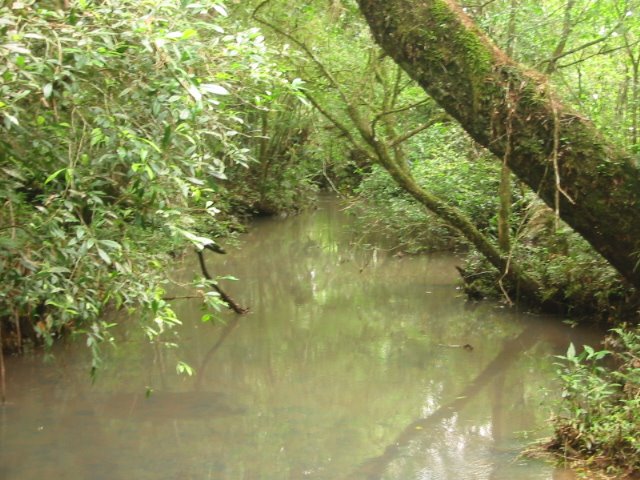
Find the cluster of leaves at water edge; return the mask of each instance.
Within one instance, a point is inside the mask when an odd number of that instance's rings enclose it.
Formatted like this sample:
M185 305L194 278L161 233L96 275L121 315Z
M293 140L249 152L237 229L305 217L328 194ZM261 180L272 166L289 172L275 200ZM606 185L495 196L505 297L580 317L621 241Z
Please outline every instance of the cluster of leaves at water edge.
M542 298L555 300L562 309L561 313L570 314L575 318L588 318L592 321L611 323L637 315L635 311L637 300L634 289L625 284L620 275L600 256L595 252L588 243L563 222L559 221L553 211L526 192L515 205L513 239L511 254L542 287ZM466 273L465 288L470 295L476 298L502 296L502 292L497 291L495 287L501 275L495 271L481 255L473 251L467 256L464 268Z
M569 459L584 461L590 466L602 468L612 473L627 474L640 471L640 331L637 327L632 329L616 328L605 342L606 350L596 350L586 345L580 354L571 344L559 367L558 373L563 383L562 413L555 419L555 436L548 448L560 452Z

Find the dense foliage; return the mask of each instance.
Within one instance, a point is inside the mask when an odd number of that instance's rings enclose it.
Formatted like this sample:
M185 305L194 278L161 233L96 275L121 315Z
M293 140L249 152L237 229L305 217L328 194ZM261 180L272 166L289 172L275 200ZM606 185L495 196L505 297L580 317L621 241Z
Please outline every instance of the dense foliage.
M580 354L571 344L558 373L564 384L562 412L555 420L556 438L549 446L570 460L586 459L587 465L605 467L612 473L628 474L638 471L640 467L640 338L638 330L619 328L614 331L607 341L605 350L595 350L587 345Z
M413 176L420 185L442 198L472 218L483 231L496 233L496 208L495 193L498 187L499 169L495 162L484 154L476 151L459 129L452 125L440 124L431 128L428 135L413 138L410 148L409 160ZM432 250L449 250L465 245L464 239L445 222L418 204L381 168L376 166L365 175L355 191L354 206L358 213L356 223L358 227L380 239L384 238L389 247L402 252L415 253Z
M166 2L76 2L66 9L44 2L15 2L2 8L2 76L0 113L3 121L0 148L0 202L0 279L0 316L7 341L19 348L24 338L49 342L63 330L86 331L91 348L110 336L103 315L107 306L137 308L146 331L152 339L179 321L164 298L167 266L174 262L168 255L192 244L198 248L225 233L235 223L229 209L234 197L225 184L229 167L240 180L256 157L255 153L270 132L255 120L276 110L295 109L296 90L275 68L261 32L230 19L225 6L218 2ZM218 297L208 294L205 299L215 307ZM299 190L294 184L286 195Z

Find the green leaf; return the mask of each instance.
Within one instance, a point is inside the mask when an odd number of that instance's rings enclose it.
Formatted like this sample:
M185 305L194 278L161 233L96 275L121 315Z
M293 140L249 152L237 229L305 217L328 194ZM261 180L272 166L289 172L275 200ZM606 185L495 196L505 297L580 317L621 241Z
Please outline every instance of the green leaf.
M588 345L584 345L584 349L587 354L587 358L590 359L594 354L595 353L593 348L592 347Z
M74 173L74 169L72 168L67 168L65 172L65 179L67 184L71 184L72 182Z
M175 230L179 233L183 235L186 239L190 241L200 250L204 249L206 245L214 244L215 242L208 238L199 236L185 230L176 228Z
M141 138L142 141L150 146L159 153L162 153L162 151L160 147L152 141L148 139L144 138Z
M60 169L48 176L44 183L45 185L49 183L55 179L58 175L67 170L67 167Z
M228 13L226 9L223 5L218 4L214 4L212 7L221 15L224 17L228 17Z
M198 32L196 30L192 29L186 29L183 33L181 37L182 40L185 40L197 35Z
M575 347L572 342L570 344L567 351L566 357L568 360L572 360L575 359L576 355L576 352Z
M19 44L13 43L7 43L9 44L4 44L3 47L5 49L16 53L20 53L24 54L29 55L31 54L30 50Z
M186 363L182 361L178 361L176 366L176 370L178 374L186 373L188 376L192 376L194 373L194 371L192 367Z
M6 174L15 178L22 181L25 181L25 179L19 171L14 169L6 168L2 168L2 169Z
M112 249L118 250L121 249L121 245L117 242L110 240L99 240L98 242L103 245L108 247Z
M69 273L70 271L68 268L64 267L59 267L53 266L55 267L49 267L47 270L48 272L53 273Z
M202 97L201 93L195 85L190 85L186 88L189 93L194 99L197 102L201 101Z
M43 86L43 94L45 99L47 99L51 97L53 90L53 85L52 83L48 83Z
M600 360L611 353L612 352L610 352L606 350L602 350L595 353L593 359L597 361Z
M196 185L202 186L206 184L205 183L204 181L194 177L186 177L186 180Z
M9 126L8 124L13 124L17 126L19 126L19 122L17 118L15 116L5 113L5 124L7 124L7 129Z
M210 93L218 95L229 95L230 93L226 88L220 85L208 83L205 83L200 85L200 90L207 93Z
M105 137L105 136L101 129L99 128L94 128L91 133L90 138L91 136L90 145L94 146L104 141Z
M112 261L109 255L103 250L99 248L97 248L98 254L101 258L103 261L109 265L111 265Z

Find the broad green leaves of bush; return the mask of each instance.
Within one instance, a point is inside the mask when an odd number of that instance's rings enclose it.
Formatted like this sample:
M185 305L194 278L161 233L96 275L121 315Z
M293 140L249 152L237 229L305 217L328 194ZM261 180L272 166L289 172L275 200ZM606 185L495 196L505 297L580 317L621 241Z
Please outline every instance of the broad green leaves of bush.
M258 29L243 29L231 19L223 3L207 0L198 2L165 0L159 1L77 1L63 11L53 2L10 2L0 9L0 203L0 321L8 322L15 338L34 336L49 341L63 329L85 330L92 348L108 338L108 324L98 320L107 305L143 308L149 335L159 334L178 321L169 304L163 300L165 271L171 265L165 253L190 244L188 233L207 236L202 224L215 225L226 167L251 163L248 141L256 132L248 119L257 108L268 109L267 92L289 88L271 62L262 36Z
M608 349L597 351L587 345L580 354L571 344L566 355L560 357L563 361L558 372L563 384L563 413L555 420L557 441L565 443L562 447L566 452L568 446L577 451L592 462L597 463L599 458L605 458L622 473L640 468L640 339L637 329L620 328L613 331L607 342ZM606 364L601 361L605 358L610 361Z

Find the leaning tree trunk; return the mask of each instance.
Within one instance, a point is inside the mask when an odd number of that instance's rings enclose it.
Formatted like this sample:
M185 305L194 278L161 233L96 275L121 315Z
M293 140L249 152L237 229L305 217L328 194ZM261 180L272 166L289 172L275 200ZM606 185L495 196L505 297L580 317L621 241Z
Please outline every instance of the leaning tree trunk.
M561 218L577 231L625 277L636 287L640 287L640 268L636 268L640 243L640 173L631 156L605 140L590 121L563 105L553 96L544 76L523 68L498 49L475 25L453 0L357 0L369 24L376 40L390 56L440 104L473 138L500 158L507 158L507 164L518 177L532 188L550 206L558 210Z

